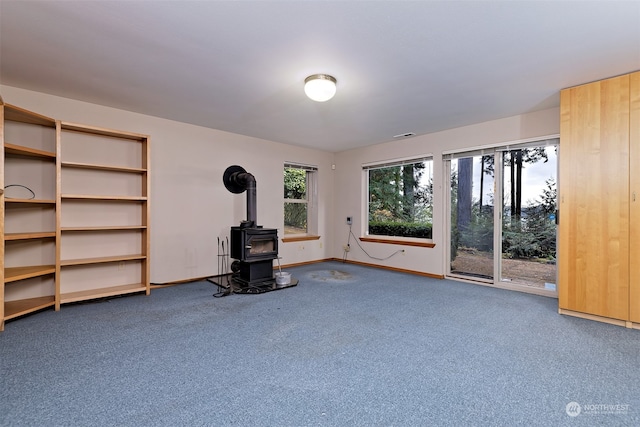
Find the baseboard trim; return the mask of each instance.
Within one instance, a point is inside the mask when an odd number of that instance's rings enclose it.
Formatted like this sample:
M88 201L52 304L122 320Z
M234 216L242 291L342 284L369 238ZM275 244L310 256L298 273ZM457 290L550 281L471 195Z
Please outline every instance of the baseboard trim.
M163 283L151 283L150 289L152 290L176 285L190 283L205 280L208 278L212 277L212 276L206 276L204 277L198 277L187 279L183 279L175 281ZM225 275L221 275L219 276L213 276L213 277L221 277Z
M617 319L609 318L602 316L595 315L559 308L558 310L559 314L571 316L599 322L606 323L631 329L640 329L640 324L622 320Z
M421 276L438 279L445 279L444 275L439 275L412 270L386 266L350 260L345 260L338 258L326 258L324 259L286 264L281 265L280 267L274 265L274 270L296 267L315 264L332 261L340 262L387 270ZM151 283L151 289L157 289L165 287L188 283L205 280L212 277L223 277L227 275L220 275L216 276L211 276L199 277L174 281L165 283Z
M445 279L444 275L440 275L412 270L380 265L376 264L368 263L357 261L349 260L345 260L338 258L331 258L326 261L334 261L363 266L387 270L404 273L426 277L438 279Z

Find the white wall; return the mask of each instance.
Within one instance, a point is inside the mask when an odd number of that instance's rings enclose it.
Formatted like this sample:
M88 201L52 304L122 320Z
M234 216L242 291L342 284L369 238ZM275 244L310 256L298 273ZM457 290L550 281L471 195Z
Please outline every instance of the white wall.
M364 222L367 214L363 208L366 197L366 184L363 179L362 165L367 163L425 155L433 155L434 165L434 197L433 234L434 248L425 248L377 243L360 243L371 256L383 258L400 249L405 249L405 253L396 255L386 261L381 262L368 258L352 239L348 258L352 260L404 269L437 275L443 275L445 271L444 239L446 234L443 228L444 218L443 166L442 157L443 151L476 147L484 145L512 142L537 137L555 135L559 133L559 108L545 110L416 137L342 152L336 154L335 195L335 216L334 244L332 251L335 257L341 257L343 253L343 245L347 243L349 228L346 224L346 216L353 217L353 231L356 236L364 235Z
M223 171L230 165L239 164L256 176L258 189L258 222L266 227L279 229L279 236L283 235L283 211L282 168L285 160L318 166L319 230L320 240L279 244L282 263L287 264L341 257L348 238L347 216L354 217L353 230L357 237L363 235L365 186L361 166L367 163L430 154L434 157L434 219L433 238L436 248L424 248L376 243L361 243L370 254L377 257L385 257L401 247L406 252L382 262L368 258L352 240L348 259L437 275L443 275L445 266L443 218L444 205L442 152L559 134L559 110L555 108L377 145L335 153L298 147L196 126L6 86L0 86L0 92L5 102L57 119L151 135L151 208L151 257L152 283L163 283L217 274L217 238L225 239L230 226L238 224L246 215L245 194L235 195L228 192L222 184Z
M283 167L285 160L318 166L319 222L320 241L280 244L280 255L284 264L303 262L331 257L333 221L333 172L334 154L318 150L307 149L158 118L7 86L0 86L0 93L5 103L12 104L55 119L151 135L151 283L163 283L217 274L218 237L224 240L229 235L229 228L246 218L246 194L235 195L225 190L222 180L224 169L233 164L239 164L257 178L257 222L267 228L279 228L279 236L283 237Z

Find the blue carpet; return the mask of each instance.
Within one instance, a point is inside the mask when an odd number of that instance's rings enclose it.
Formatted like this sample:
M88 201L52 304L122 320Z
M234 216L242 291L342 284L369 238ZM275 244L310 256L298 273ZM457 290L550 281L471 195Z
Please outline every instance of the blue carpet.
M5 426L352 426L591 426L640 426L640 331L558 315L556 299L333 262L286 269L301 281L297 287L258 295L235 295L213 299L217 288L206 281L153 290L150 296L132 296L104 301L64 306L60 312L46 311L8 323L0 338L0 425Z

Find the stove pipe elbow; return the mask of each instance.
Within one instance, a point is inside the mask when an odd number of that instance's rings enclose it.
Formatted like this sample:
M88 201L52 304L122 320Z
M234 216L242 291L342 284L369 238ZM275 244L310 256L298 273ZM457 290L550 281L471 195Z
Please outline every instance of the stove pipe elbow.
M241 227L245 228L252 227L257 227L257 186L255 177L240 166L236 165L231 165L225 171L223 177L223 182L226 188L231 192L237 194L247 191L246 205L247 213L247 219L241 223Z
M246 204L247 218L247 222L249 222L249 227L257 227L257 184L254 176L249 173L245 173L246 177L246 187L247 195Z

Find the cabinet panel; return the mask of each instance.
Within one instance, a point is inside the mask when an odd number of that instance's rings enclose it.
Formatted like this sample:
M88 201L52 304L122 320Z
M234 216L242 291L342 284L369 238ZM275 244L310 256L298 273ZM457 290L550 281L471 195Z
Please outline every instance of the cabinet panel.
M630 181L631 189L630 222L631 228L630 239L630 320L635 323L640 323L640 72L636 72L630 75Z
M629 76L623 76L564 90L561 95L560 213L559 231L560 237L560 255L559 259L560 279L559 300L560 308L609 318L627 320L629 313L629 123Z

